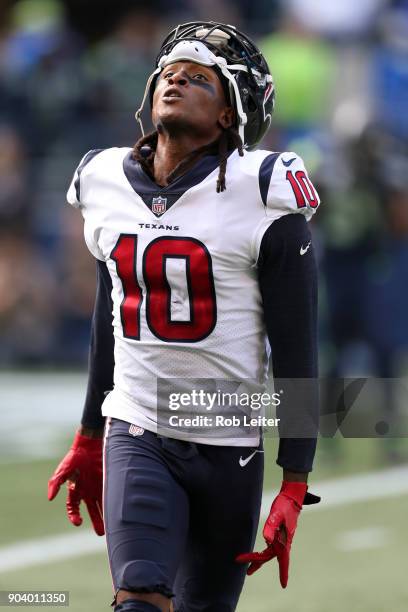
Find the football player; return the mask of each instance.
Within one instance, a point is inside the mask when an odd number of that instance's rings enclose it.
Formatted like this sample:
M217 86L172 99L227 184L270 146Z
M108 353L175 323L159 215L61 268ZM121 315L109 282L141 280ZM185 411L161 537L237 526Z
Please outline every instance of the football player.
M64 482L68 483L67 514L73 525L81 525L80 502L84 500L97 534L106 536L116 612L200 611L227 612L235 610L245 577L276 556L282 588L287 585L290 548L302 506L319 500L306 490L316 448L316 436L281 436L277 462L283 469L282 484L264 527L265 551L256 554L253 550L260 512L263 471L262 433L259 428L219 430L168 425L168 407L159 401L160 381L200 379L218 384L250 380L253 389L264 389L270 347L275 378L314 379L317 375L316 307L316 267L308 222L320 203L301 159L293 152L281 153L255 149L269 127L274 104L274 84L264 57L252 41L233 27L211 22L196 22L178 26L163 42L137 118L149 99L154 130L130 147L88 152L79 164L68 192L68 202L82 212L86 245L97 260L97 293L92 325L88 388L81 424L70 450L49 481L49 499L53 499ZM194 406L195 416L209 415L208 406ZM317 421L318 408L314 401L308 410Z

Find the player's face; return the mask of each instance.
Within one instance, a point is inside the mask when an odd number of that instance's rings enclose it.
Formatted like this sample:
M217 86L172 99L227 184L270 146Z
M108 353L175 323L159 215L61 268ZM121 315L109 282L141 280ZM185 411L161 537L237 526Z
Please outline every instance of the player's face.
M232 124L233 116L233 109L227 105L222 85L216 73L213 69L191 62L178 62L165 67L160 76L154 93L152 115L153 124L157 127L161 126L167 131L180 130L190 130L197 133L208 134L209 139L218 135L220 127L225 128Z

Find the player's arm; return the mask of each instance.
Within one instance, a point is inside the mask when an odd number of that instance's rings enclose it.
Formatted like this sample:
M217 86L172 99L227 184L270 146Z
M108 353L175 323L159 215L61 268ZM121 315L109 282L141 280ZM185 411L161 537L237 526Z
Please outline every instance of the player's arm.
M311 234L307 223L319 207L320 201L318 194L309 177L302 159L294 152L268 154L263 160L259 169L259 190L265 209L264 220L256 231L255 240L260 290L262 296L265 322L272 353L272 364L275 381L281 380L286 392L276 415L281 419L279 432L281 437L277 462L284 470L284 480L307 481L307 474L311 470L316 447L316 437L318 416L317 385L318 366L317 361L317 270ZM284 384L291 379L295 384Z
M318 420L317 364L317 271L312 240L305 217L297 214L286 214L272 223L266 231L262 239L258 264L260 289L263 303L265 324L272 351L272 362L274 378L284 390L281 409L277 414L283 422L280 432L280 441L277 462L283 469L283 479L280 492L273 502L263 533L268 547L260 553L246 553L237 558L241 562L249 562L248 574L252 574L268 560L277 557L279 564L281 586L285 588L288 580L289 558L291 544L296 528L299 514L303 505L318 502L319 498L307 492L307 476L312 469L316 446L316 436Z
M113 388L114 344L112 321L111 279L105 263L97 260L97 288L95 304L92 320L91 337L89 356L89 372L87 392L80 428L76 434L71 449L58 466L49 482L48 489L48 499L53 500L63 483L68 482L68 492L66 506L69 520L76 526L81 525L80 506L81 499L85 502L95 530L98 535L103 535L104 531L102 515L102 454L104 419L101 412L101 408L106 392Z
M314 434L313 425L317 427L319 413L317 388L318 364L317 329L317 270L312 239L307 222L302 215L288 214L273 222L263 236L258 263L259 283L263 304L265 325L272 352L272 364L274 379L282 382L285 391L277 414L281 418L280 441L277 462L283 469L288 480L307 482L307 475L312 469L316 446L316 436L307 434ZM299 430L299 438L292 435ZM286 384L288 380L293 381L292 385ZM302 426L309 426L304 432Z
M97 286L95 304L92 319L90 345L88 361L88 380L86 397L81 420L81 433L94 437L102 437L105 421L101 411L101 407L107 392L113 389L114 355L114 339L112 323L113 315L112 316L113 306L111 294L112 290L112 281L106 263L96 260Z

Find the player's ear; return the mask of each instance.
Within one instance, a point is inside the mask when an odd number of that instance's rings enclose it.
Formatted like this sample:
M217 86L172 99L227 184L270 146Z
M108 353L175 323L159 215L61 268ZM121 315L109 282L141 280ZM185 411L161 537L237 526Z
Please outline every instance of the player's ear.
M223 129L226 129L232 126L234 121L234 110L231 106L227 106L222 109L218 118L219 123Z

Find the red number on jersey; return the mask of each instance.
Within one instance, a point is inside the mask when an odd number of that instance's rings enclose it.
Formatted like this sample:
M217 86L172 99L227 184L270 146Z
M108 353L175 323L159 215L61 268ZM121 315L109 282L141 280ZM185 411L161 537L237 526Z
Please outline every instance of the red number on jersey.
M154 335L164 341L195 342L202 340L212 332L216 323L216 301L211 258L207 249L200 241L190 238L161 237L151 242L146 248L143 257L143 273L146 289L146 317L148 325ZM121 317L124 336L140 340L140 309L142 294L136 275L137 235L121 235L111 255L116 263L117 272L123 286L124 297L121 307ZM166 273L166 262L170 259L184 259L186 263L186 277L189 297L190 319L185 321L172 321L171 316L171 288Z
M129 235L121 234L111 254L111 258L115 261L116 265L117 273L122 282L124 297L120 309L123 332L124 336L136 340L140 340L140 310L142 298L142 292L137 280L136 271L137 235Z
M313 185L303 170L299 170L293 175L292 171L287 171L286 176L287 179L291 184L296 200L298 208L304 208L307 204L312 208L316 208L318 205L318 198Z
M150 329L160 339L167 341L198 342L208 336L214 328L216 322L215 293L212 271L212 264L210 256L205 246L197 240L190 238L161 237L151 242L145 250L143 260L143 272L146 284L147 299L146 304L147 321ZM171 321L171 290L166 275L166 268L165 263L168 258L185 258L190 308L190 321Z

